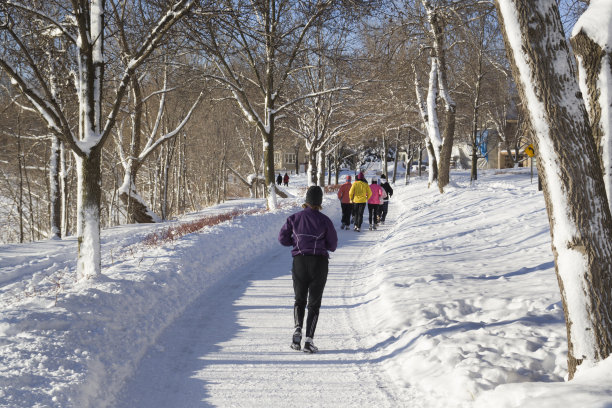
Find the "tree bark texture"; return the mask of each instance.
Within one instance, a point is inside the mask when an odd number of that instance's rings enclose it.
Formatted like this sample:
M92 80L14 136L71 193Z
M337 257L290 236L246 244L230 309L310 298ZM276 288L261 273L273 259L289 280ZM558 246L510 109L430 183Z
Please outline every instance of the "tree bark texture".
M611 96L607 90L602 90L599 84L602 79L607 78L606 84L612 77L612 53L607 53L582 30L571 39L572 47L577 57L578 63L581 68L580 75L581 90L586 102L592 133L598 152L609 204L612 205L612 135L606 133L604 129L611 131L612 119L610 115Z
M101 270L100 255L100 211L101 189L101 164L100 159L101 155L99 149L93 149L88 157L76 156L76 161L78 180L78 206L77 227L78 249L77 271L78 279L91 278L99 275Z
M325 185L325 161L326 163L324 151L322 147L317 153L317 185L323 188Z
M400 131L398 131L398 134L395 142L393 171L392 183L395 184L396 180L397 168L398 161L399 143L400 135ZM389 179L389 175L387 173L387 179Z
M583 101L577 84L573 62L564 34L556 0L496 0L496 5L513 74L521 98L529 113L528 122L534 133L538 158L538 167L542 182L549 221L556 272L563 304L567 330L569 379L573 378L578 365L586 361L590 364L608 357L612 350L612 236L611 217L596 149Z
M124 191L122 191L119 195L120 200L126 208L128 213L128 222L133 223L154 223L155 221L151 216L149 212L149 208L140 201L132 197L133 196Z
M382 173L386 175L387 173L387 169L388 165L387 160L387 154L388 150L387 141L387 130L385 130L382 135Z
M438 161L438 173L437 178L439 191L442 193L445 186L449 184L450 180L450 161L454 140L456 108L456 104L450 95L450 91L448 81L445 53L444 36L445 22L441 15L437 7L432 7L428 1L424 3L429 12L427 13L433 40L433 49L438 63L437 66L438 71L437 76L439 86L440 96L444 101L445 105L445 128L443 134L443 141Z
M445 126L443 136L443 142L440 154L440 161L438 164L438 187L440 192L444 193L444 187L448 185L450 181L450 165L454 136L456 111L454 107L450 107L445 112Z
M62 207L60 177L61 152L60 141L57 137L53 137L52 142L50 158L50 210L50 227L49 238L56 239L61 238L61 225Z
M471 181L477 180L478 176L477 167L478 154L477 153L477 146L475 142L475 140L472 144L471 166Z
M429 168L428 181L430 187L438 178L438 163L435 152L435 148L430 141L427 141L427 149L429 161ZM421 169L421 164L419 164L419 176Z

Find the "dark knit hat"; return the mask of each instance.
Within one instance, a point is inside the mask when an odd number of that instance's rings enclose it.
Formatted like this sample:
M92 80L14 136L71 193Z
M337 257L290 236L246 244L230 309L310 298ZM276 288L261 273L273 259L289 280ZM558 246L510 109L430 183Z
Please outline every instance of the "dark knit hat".
M323 192L320 186L310 186L307 191L305 202L308 204L312 206L321 206L323 197Z
M382 179L386 179L386 175L385 174L381 174L380 178Z

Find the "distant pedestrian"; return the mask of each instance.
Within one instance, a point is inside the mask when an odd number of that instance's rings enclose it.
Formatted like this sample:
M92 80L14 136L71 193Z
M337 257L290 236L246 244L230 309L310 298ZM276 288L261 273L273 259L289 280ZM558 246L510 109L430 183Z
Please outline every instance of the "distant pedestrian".
M384 224L388 210L389 202L390 197L393 195L393 190L388 182L385 174L382 174L380 178L381 178L381 187L386 191L386 197L384 197L382 205L380 209L380 224Z
M286 172L284 175L283 181L285 186L288 186L289 180L289 176Z
M350 199L349 194L352 184L352 179L350 175L347 175L345 183L341 185L337 195L341 202L342 216L341 225L341 229L350 229L351 215L353 211L353 205Z
M354 212L355 216L354 225L354 230L358 232L360 231L363 220L363 214L367 202L372 195L372 192L365 178L364 174L360 172L357 176L357 180L353 184L349 192L349 196L354 206Z
M329 251L334 252L337 246L337 234L332 222L328 217L320 212L323 195L321 187L312 185L307 191L303 210L288 217L286 222L280 230L278 240L283 246L293 246L292 253L293 258L292 275L295 299L294 308L294 330L291 347L296 350L301 350L302 330L306 307L308 308L308 314L306 322L306 337L303 350L309 353L316 353L319 349L312 343L318 320L322 297L328 274Z
M276 177L276 182L279 186L280 184L281 186L283 179L280 173L279 172L277 179Z
M378 225L378 215L382 200L384 195L386 194L383 188L377 184L376 178L374 178L371 183L370 188L372 192L372 196L368 199L369 223L369 230L376 230Z

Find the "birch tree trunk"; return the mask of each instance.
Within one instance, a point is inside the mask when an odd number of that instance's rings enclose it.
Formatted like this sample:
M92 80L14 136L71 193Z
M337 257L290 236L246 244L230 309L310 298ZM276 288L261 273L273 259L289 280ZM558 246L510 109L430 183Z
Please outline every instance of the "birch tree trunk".
M575 68L564 34L556 0L496 0L496 5L513 74L528 115L528 122L533 131L538 155L538 168L542 182L549 221L556 272L560 289L567 329L569 379L573 378L579 364L592 364L609 356L612 348L612 224L599 160L586 111L574 73Z

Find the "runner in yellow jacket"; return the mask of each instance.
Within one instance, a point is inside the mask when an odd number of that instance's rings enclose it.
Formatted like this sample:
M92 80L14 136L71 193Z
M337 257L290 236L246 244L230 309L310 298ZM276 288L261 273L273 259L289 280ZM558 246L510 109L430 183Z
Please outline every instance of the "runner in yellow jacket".
M372 191L365 178L364 174L360 172L357 176L355 183L353 183L349 192L349 198L354 205L355 217L355 224L354 230L359 233L363 219L363 213L367 202L372 195Z

